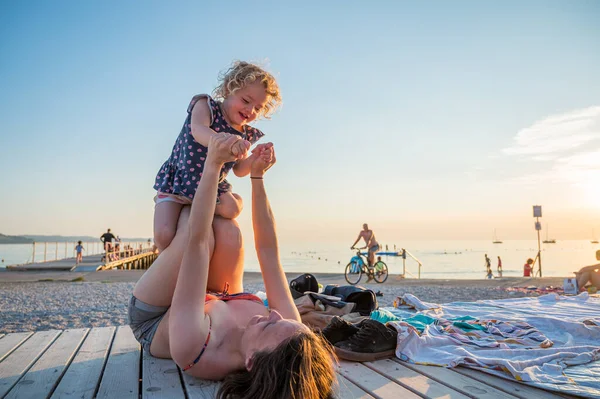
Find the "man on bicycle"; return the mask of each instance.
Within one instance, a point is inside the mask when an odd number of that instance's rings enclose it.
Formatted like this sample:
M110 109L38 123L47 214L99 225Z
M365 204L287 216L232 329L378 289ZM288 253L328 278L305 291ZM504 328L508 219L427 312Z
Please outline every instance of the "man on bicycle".
M380 247L378 243L372 230L369 229L367 223L363 224L363 230L359 234L355 242L351 247L352 250L361 238L365 241L368 250L368 257L367 255L368 263L368 267L371 268L373 267L375 258L375 254L379 249Z

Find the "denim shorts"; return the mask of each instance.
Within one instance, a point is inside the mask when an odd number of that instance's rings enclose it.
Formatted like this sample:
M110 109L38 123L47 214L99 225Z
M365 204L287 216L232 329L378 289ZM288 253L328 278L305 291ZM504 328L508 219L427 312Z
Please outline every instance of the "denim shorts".
M129 302L128 311L128 322L136 339L141 345L143 350L150 354L150 346L160 322L169 308L169 306L156 306L148 304L138 299L132 295Z

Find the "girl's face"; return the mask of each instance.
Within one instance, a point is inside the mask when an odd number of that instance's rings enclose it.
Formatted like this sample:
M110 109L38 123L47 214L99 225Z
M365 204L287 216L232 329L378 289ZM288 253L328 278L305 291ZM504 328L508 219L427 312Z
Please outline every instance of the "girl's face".
M258 116L268 100L268 96L262 83L258 82L254 82L234 92L224 99L223 106L228 122L235 128L239 128L255 120Z

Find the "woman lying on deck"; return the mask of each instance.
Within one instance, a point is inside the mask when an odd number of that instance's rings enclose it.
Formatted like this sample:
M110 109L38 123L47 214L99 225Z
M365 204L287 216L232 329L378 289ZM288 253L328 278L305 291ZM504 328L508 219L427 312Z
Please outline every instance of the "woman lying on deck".
M191 207L184 208L181 213L175 238L136 284L129 306L129 321L134 334L145 351L156 357L173 359L186 373L203 379L224 380L218 394L219 398L331 398L335 378L332 351L325 341L300 322L300 316L291 296L279 258L275 224L262 179L264 173L276 162L272 145L266 147L252 164L252 216L257 254L269 302L270 310L254 295L243 292L243 247L241 233L235 221L214 216L219 171L224 163L233 160L230 149L239 138L228 133L211 137L204 172Z

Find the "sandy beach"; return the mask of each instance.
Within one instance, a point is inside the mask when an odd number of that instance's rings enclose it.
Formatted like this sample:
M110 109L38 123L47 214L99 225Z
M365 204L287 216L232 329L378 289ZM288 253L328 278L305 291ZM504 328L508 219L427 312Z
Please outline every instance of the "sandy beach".
M0 333L120 325L127 324L127 303L136 282L144 272L143 270L129 271L115 270L100 272L37 272L3 271L0 275ZM487 280L427 280L403 279L396 275L391 275L385 284L370 283L361 285L376 292L380 291L383 295L378 297L379 306L391 306L395 298L405 293L410 293L425 301L444 303L456 301L469 301L519 297L540 295L535 291L511 291L506 288L531 286L544 287L550 286L561 287L564 279L553 277L540 279L510 278ZM246 291L253 292L264 290L260 273L246 272L244 278ZM318 282L324 285L330 284L347 285L342 274L315 274ZM301 273L287 273L288 281Z

